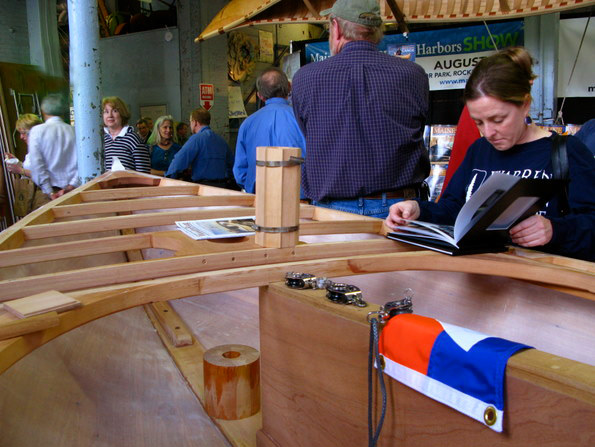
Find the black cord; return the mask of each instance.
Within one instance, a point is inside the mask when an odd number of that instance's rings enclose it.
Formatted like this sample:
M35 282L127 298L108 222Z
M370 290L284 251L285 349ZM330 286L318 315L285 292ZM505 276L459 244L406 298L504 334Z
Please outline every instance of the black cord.
M378 319L372 318L370 321L370 340L368 366L368 443L369 447L375 447L377 443L384 421L386 413L387 401L387 396L382 367L381 366L381 359L378 348ZM376 360L378 376L382 397L382 411L376 429L373 428L373 376L374 360Z

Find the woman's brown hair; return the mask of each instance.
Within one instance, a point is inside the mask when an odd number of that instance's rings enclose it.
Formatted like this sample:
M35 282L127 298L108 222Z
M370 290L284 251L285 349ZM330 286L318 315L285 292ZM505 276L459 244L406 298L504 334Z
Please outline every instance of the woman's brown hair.
M477 99L484 96L488 96L520 106L524 104L530 97L532 83L536 76L532 70L533 60L528 51L521 47L513 47L502 50L493 55L483 59L477 64L467 82L464 92L464 101Z

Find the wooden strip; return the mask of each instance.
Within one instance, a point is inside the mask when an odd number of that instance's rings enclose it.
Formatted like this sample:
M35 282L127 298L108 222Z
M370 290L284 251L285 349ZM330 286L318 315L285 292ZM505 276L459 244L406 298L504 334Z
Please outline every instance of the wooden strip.
M155 318L167 335L171 344L176 347L191 345L193 342L193 338L191 333L181 318L168 302L158 302L145 305L145 310L153 314Z
M170 275L177 275L235 267L249 267L253 265L311 259L319 259L322 252L327 256L344 256L355 253L389 253L397 250L395 242L385 239L301 245L292 248L280 249L266 248L210 254L205 254L167 259L159 259L134 263L111 265L29 277L0 281L0 301L26 296L49 289L68 291L123 283L154 278L160 278Z
M254 215L256 210L252 207L238 208L225 208L185 211L175 211L156 213L146 213L127 216L116 216L81 220L33 226L28 226L22 229L26 240L41 239L51 237L114 230L121 230L127 228L136 228L169 225L174 225L175 221L231 217L237 217ZM312 218L315 207L303 204L300 208L300 218L305 219ZM348 216L354 218L352 214L344 213Z
M44 313L54 311L65 311L80 306L81 302L69 296L54 290L53 290L14 300L8 301L4 305L4 309L7 311L20 318L25 318Z
M83 202L91 202L122 199L127 199L147 197L172 196L179 195L198 195L199 189L199 185L177 185L175 186L135 187L97 190L80 192L80 195Z
M117 287L125 288L128 282L195 272L212 272L218 270L229 272L243 269L241 274L247 274L267 263L286 271L313 268L320 269L315 273L330 276L335 265L344 272L344 263L348 264L351 274L359 274L406 270L429 270L473 273L535 281L556 286L570 286L577 290L590 292L590 299L595 300L595 282L593 276L561 268L546 266L531 262L519 262L512 268L509 255L473 255L461 257L452 257L428 251L392 253L399 244L395 244L387 250L381 245L379 251L384 254L372 254L333 258L332 243L323 247L313 244L287 249L265 249L150 261L114 266L99 267L49 275L43 275L0 282L4 300L28 295L49 289L71 291L104 285L123 284ZM223 291L250 287L252 280L248 276L243 282L238 278L229 277L229 281L236 283ZM336 252L353 249L354 242L341 242L336 244ZM360 241L360 254L374 247L371 240ZM263 285L255 274L255 285ZM322 261L320 253L324 253L327 259ZM164 291L170 299L172 291Z
M54 311L34 316L28 318L20 319L6 323L0 325L0 340L8 339L27 334L58 326L59 324L59 318L56 311Z
M31 263L49 261L68 258L124 251L138 249L151 248L151 234L139 234L128 236L116 236L87 240L68 242L16 249L8 251L0 251L0 267L20 265Z
M24 228L25 237L29 240L68 235L89 233L112 230L120 230L128 228L136 228L153 226L172 225L177 221L182 220L207 219L219 217L237 217L254 215L254 208L232 208L186 211L176 211L157 213L146 213L127 216L118 216L88 219L81 221L62 222L44 225L30 226Z
M58 218L109 213L126 212L142 210L150 210L169 209L189 207L232 206L254 206L254 196L244 195L239 196L206 196L184 197L163 197L147 199L141 199L123 200L95 203L88 203L80 205L70 205L54 207L53 209L55 217Z
M175 363L199 401L204 405L204 391L203 358L206 350L199 340L192 338L193 344L179 347L173 345L163 329L156 320L152 313L148 314L165 346ZM262 427L262 417L260 412L253 416L234 421L230 421L219 419L213 419L213 421L232 445L236 447L256 447L256 434Z
M25 235L22 229L17 229L10 227L0 233L0 249L1 251L17 249L23 245L25 241Z
M379 219L375 220L355 220L349 221L345 220L335 221L323 221L301 222L299 231L300 235L312 235L333 234L366 233L379 234L383 226L383 221Z

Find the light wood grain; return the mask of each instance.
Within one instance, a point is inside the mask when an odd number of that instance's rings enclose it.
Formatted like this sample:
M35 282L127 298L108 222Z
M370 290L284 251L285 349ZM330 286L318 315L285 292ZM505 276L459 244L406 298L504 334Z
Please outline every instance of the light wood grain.
M59 312L72 309L81 305L80 301L57 291L52 290L45 292L14 300L8 301L4 303L4 309L9 312L20 318L25 318L44 313L54 311Z
M299 223L300 211L299 201L300 197L300 177L301 169L299 164L291 166L256 166L256 225L269 229L298 227ZM299 236L298 231L269 232L263 231L256 231L255 242L260 246L280 248L292 247L297 244ZM257 147L256 157L257 161L268 162L289 162L291 158L299 158L301 154L300 148L280 147Z
M0 323L0 340L7 339L57 326L59 324L59 320L57 312L53 311L22 319L18 319L14 321L4 322Z
M262 445L326 446L365 445L367 441L367 358L369 326L366 322L366 310L331 304L321 291L295 291L276 283L267 289L260 299L261 361L263 400L263 432L272 443ZM561 358L554 362L549 354L534 350L517 354L511 359L506 378L507 400L504 434L495 433L473 420L388 378L388 410L379 445L428 446L463 445L486 446L527 446L539 439L541 445L592 445L595 435L588 427L595 414L593 367ZM547 375L547 383L543 378L535 379L535 375Z
M228 420L237 420L252 416L260 411L260 356L257 350L249 346L237 344L228 344L214 347L205 352L203 359L204 381L204 406L207 413L214 418Z
M163 330L167 335L171 344L176 347L186 346L193 343L192 335L181 318L179 316L172 308L168 302L158 302L145 305L145 309L152 314Z

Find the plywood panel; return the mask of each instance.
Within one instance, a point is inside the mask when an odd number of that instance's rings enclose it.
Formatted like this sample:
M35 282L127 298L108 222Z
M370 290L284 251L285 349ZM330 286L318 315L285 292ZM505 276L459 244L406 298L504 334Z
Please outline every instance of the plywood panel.
M143 310L136 308L86 325L44 346L0 376L0 446L5 447L34 447L43 445L57 447L104 446L151 447L191 446L228 447L228 443L212 424L157 337Z
M263 400L263 431L273 442L260 445L342 447L348 445L367 445L367 357L369 328L366 322L366 310L328 303L322 291L295 291L280 285L273 285L260 298L261 365ZM595 385L591 367L535 351L529 351L515 355L509 363L506 385L508 396L504 435L494 432L471 419L392 380L388 383L388 412L379 446L437 446L460 445L464 446L591 445L595 442L595 432L589 429L595 416ZM537 381L530 373L531 365L540 364L551 375L549 382ZM578 399L571 391L579 381L585 391Z

